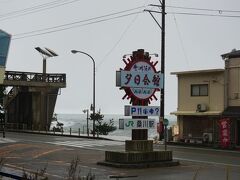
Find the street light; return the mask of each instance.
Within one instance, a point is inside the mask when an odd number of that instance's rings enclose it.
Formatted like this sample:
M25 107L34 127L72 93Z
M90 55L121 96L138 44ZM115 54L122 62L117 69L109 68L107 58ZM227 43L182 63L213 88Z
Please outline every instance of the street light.
M46 80L46 62L47 58L51 57L55 57L59 55L58 54L54 52L54 51L50 49L45 47L44 49L43 49L39 47L35 47L36 50L42 55L43 59L43 70L42 74L43 72L42 81L45 82L46 82L47 78ZM48 110L49 106L48 108L49 99L48 88L46 85L45 89L44 96L46 96L46 98L43 99L45 99L43 104L45 105L41 107L46 109L44 110L42 109L41 111L43 115L42 118L44 118L44 115L46 119L46 132L49 128L51 126L47 124L49 124L48 118L49 118L48 114ZM47 114L45 115L43 114ZM46 99L47 98L47 101Z
M95 138L95 61L92 56L87 53L86 53L82 51L75 50L71 50L72 53L74 54L79 53L84 54L91 58L91 59L93 63L93 104L92 108L93 112L93 118L94 116L93 121L93 135Z
M83 112L84 114L87 113L87 134L89 137L89 122L88 124L89 120L89 109L84 109Z
M59 55L57 54L52 50L48 48L43 49L39 47L35 47L36 50L42 55L43 59L43 74L45 77L46 73L46 59L50 57L54 57Z

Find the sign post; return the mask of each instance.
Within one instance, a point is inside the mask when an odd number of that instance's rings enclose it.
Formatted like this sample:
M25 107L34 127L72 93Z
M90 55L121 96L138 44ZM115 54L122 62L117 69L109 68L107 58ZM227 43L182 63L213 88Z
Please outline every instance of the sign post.
M149 105L152 100L158 100L154 93L161 90L163 86L163 76L162 72L156 70L157 61L152 61L151 57L147 51L146 53L143 49L139 49L133 52L131 56L123 56L123 62L127 65L123 68L116 72L116 86L125 91L126 93L122 99L128 98L132 106L125 107L125 116L132 116L133 119L148 119L148 116L160 116L160 107L148 107L148 103ZM134 129L133 127L132 134L132 140L148 140L147 133L148 128L140 129Z
M167 149L167 127L169 124L169 120L168 119L164 119L163 121L164 129L164 142L165 152Z

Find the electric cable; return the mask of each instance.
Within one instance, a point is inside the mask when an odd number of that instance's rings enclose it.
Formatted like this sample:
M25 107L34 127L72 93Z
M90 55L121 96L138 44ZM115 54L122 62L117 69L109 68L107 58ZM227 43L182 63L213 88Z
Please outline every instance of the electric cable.
M143 11L137 11L139 12L135 12L122 15L108 18L95 21L83 24L81 24L73 26L63 28L59 29L46 31L47 32L38 33L36 32L40 32L44 30L36 31L35 30L36 34L31 34L31 31L28 36L28 33L24 33L16 35L13 35L12 41L13 40L14 40L26 38L30 37L39 36L41 35L53 33L66 30L85 26L98 23L103 22L105 22L111 20L120 18L133 15L136 14L143 13ZM25 34L26 34L25 36L21 36L21 35ZM16 36L20 36L20 37L16 37Z
M117 12L104 15L96 17L91 18L84 20L77 21L73 22L60 25L46 28L41 29L27 32L23 33L16 34L13 36L19 36L27 34L35 33L48 30L55 29L62 27L73 25L81 23L95 20L107 17L116 15L131 11L139 9L144 7L145 6L142 6L138 7L130 9Z
M215 14L211 14L197 13L182 12L167 12L167 14L173 14L177 15L176 14L180 15L184 15L197 16L204 16L213 17L217 17L232 18L240 18L240 14L239 16L235 15L222 15L218 14L220 15Z
M51 2L50 2L34 6L23 9L10 12L4 14L0 14L0 18L5 17L11 15L13 15L19 13L25 12L30 10L34 10L40 8L50 5L58 3L61 1L69 1L67 0L56 0Z
M185 57L185 61L186 61L188 67L189 67L189 63L187 55L185 50L183 41L179 28L176 18L175 14L173 14L175 24L179 39L182 49L184 57Z
M2 16L2 18L0 14L0 21L2 21L14 18L23 16L39 12L54 8L66 5L72 3L79 1L81 0L73 0L71 1L59 4L54 5L49 7L43 8L38 8L37 10L24 13L19 13L21 14L16 13L12 15L8 15L7 17Z
M118 40L113 46L102 59L97 65L98 68L102 65L104 61L106 61L107 58L118 45L124 37L125 36L127 32L134 23L138 17L139 15L140 14L136 14L136 15L126 28L123 32Z
M200 11L204 11L217 12L221 14L221 13L225 12L236 13L240 13L240 10L232 10L218 9L201 8L190 7L178 6L165 6L167 7L179 9L195 10Z

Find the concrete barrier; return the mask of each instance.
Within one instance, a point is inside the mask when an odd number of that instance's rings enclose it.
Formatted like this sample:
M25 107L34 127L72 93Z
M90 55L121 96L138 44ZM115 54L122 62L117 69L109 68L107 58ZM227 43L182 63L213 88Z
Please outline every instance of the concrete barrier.
M167 161L172 161L172 151L159 151L141 152L124 152L110 151L106 151L105 154L105 161L108 162L131 164L134 163L152 162Z
M151 140L126 140L125 143L125 151L135 151L148 152L153 151L153 141Z

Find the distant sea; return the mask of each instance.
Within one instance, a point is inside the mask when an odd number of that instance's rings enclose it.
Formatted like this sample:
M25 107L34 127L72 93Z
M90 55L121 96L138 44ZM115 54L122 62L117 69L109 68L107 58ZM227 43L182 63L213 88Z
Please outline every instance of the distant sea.
M86 121L87 115L85 114L57 114L58 123L59 122L60 122L64 124L63 126L64 132L69 132L71 127L71 129L72 133L78 133L80 127L80 131L82 135L87 133L87 119ZM108 137L112 139L120 140L124 140L131 139L131 130L122 130L118 128L119 124L119 119L127 118L131 118L132 117L127 117L123 115L111 114L104 114L104 120L102 121L109 122L112 118L114 122L114 124L117 128L118 129L113 132L109 133ZM165 116L169 121L169 126L176 124L176 116L172 115L165 115ZM148 132L149 139L151 139L156 136L157 136L157 129L155 128L153 129L149 129ZM91 120L89 120L89 128L92 129L93 125ZM56 125L56 122L52 122L51 128ZM156 119L156 121L158 121L158 117L150 117Z

